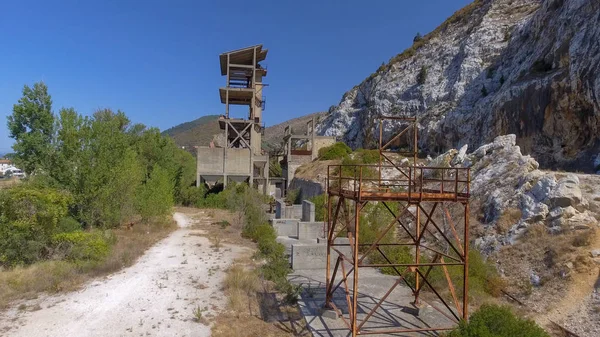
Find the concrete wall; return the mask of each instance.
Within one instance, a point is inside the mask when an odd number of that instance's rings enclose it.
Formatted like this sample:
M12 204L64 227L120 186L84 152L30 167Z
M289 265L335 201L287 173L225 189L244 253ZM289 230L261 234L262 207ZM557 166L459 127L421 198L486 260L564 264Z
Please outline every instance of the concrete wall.
M323 227L324 223L322 222L298 222L298 226L297 235L299 240L318 239L324 237Z
M294 238L298 238L299 220L295 219L273 219L272 224L275 230L276 230L277 236L285 236Z
M199 175L208 174L223 174L223 164L224 148L220 148L198 147L197 152L197 171Z
M234 175L250 175L250 150L246 148L231 148L226 150L227 154L226 173ZM200 156L198 160L201 160Z
M315 220L315 204L307 200L303 200L302 203L302 215L301 220L305 222L314 222Z
M320 195L324 193L324 187L319 183L314 181L297 178L294 178L289 185L289 189L300 189L300 199L309 199L315 196Z
M291 255L292 269L296 270L311 269L326 269L327 251L327 246L324 244L292 244ZM351 253L350 247L335 247L349 257ZM332 250L330 261L333 267L338 256L336 252Z
M333 145L336 141L335 137L333 136L316 136L314 140L313 148L313 152L315 156L317 156L320 149L327 146Z

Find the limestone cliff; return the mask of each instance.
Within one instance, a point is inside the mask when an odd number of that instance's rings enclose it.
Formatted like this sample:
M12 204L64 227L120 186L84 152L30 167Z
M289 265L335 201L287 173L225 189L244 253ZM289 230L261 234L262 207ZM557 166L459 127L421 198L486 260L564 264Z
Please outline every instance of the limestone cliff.
M395 57L364 81L343 95L340 105L332 107L318 128L319 134L341 136L352 147L372 147L379 132L374 120L377 115L405 115L419 117L420 148L429 153L439 153L447 149L468 144L473 148L493 140L495 136L512 133L517 135L517 143L525 153L534 155L543 167L575 168L592 172L600 141L600 0L479 0L460 10L435 30ZM389 126L383 133L392 132L393 126Z

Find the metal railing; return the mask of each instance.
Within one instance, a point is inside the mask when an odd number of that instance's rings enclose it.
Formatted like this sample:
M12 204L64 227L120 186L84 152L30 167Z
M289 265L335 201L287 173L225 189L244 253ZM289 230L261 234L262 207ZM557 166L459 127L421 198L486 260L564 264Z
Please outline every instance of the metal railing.
M433 195L438 194L447 198L460 199L470 198L470 168L411 166L404 166L368 164L348 165L328 165L327 186L328 191L340 193L368 194L381 193L402 193L409 199L422 199L424 194Z

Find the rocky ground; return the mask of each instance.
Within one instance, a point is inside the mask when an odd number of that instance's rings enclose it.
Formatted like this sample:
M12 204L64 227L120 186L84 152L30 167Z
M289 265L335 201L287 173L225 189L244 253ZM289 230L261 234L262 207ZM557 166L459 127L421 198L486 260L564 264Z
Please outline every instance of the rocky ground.
M556 322L583 336L597 336L600 332L600 284L598 280L600 259L600 237L598 233L598 220L600 216L600 175L539 170L538 162L530 156L523 156L514 135L499 136L491 143L482 146L469 153L467 146L457 150L451 150L430 161L432 166L471 167L471 177L473 234L475 238L475 247L497 263L500 271L508 282L507 290L522 302L524 311L543 325L549 327Z

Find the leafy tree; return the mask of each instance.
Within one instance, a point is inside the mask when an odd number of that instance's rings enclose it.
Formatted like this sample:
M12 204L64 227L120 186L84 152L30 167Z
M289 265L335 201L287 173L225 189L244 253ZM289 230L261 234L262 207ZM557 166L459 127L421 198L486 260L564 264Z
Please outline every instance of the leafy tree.
M136 197L138 212L142 217L142 220L146 222L153 218L157 218L168 214L174 203L173 194L173 184L167 170L159 166L156 166L153 171L150 177L145 184L139 187Z
M33 89L26 85L23 89L23 95L13 107L13 114L9 116L7 125L9 130L10 137L15 139L15 143L13 146L15 153L14 159L16 164L29 174L38 169L42 169L47 166L47 161L50 154L53 131L54 117L52 111L52 100L47 90L47 86L42 82L34 83Z
M413 42L417 42L422 40L422 36L420 32L417 32L417 33L413 39Z

